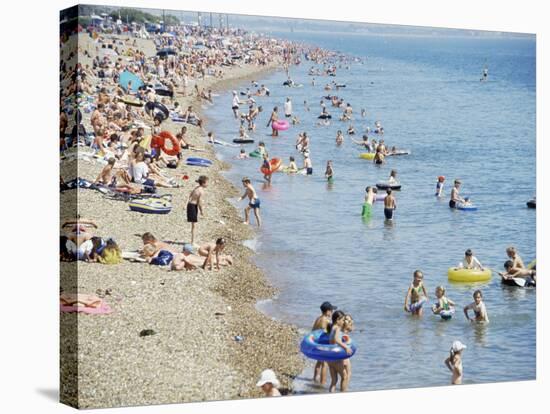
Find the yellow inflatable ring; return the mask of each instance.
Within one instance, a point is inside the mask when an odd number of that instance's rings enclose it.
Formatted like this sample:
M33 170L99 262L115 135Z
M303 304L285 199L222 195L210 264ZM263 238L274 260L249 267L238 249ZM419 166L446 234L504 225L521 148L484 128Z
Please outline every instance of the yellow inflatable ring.
M369 160L373 160L375 155L375 153L361 153L359 156L360 158Z
M491 269L485 268L482 272L482 270L475 269L453 268L448 268L448 280L455 282L465 282L469 283L474 282L484 282L490 280L492 276L492 272Z

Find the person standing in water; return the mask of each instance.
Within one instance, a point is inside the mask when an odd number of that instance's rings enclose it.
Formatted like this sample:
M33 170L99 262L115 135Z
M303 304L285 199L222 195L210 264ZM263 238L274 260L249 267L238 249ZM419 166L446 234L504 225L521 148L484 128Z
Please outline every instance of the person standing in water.
M292 103L290 97L288 97L287 96L286 101L284 104L284 109L285 117L288 118L292 117Z
M464 203L465 201L459 194L460 187L462 183L459 179L455 179L453 188L451 191L451 197L449 203L449 207L452 208L456 208L458 203Z
M250 210L252 209L254 213L258 227L262 226L261 225L260 208L260 200L258 197L256 192L251 183L251 181L247 176L242 179L243 186L246 188L244 194L240 197L240 201L248 197L250 203L244 208L245 217L245 221L242 223L247 225L249 224Z
M422 305L428 301L428 295L425 287L422 281L423 279L423 274L421 270L416 270L413 275L413 281L408 290L405 299L404 310L414 315L422 316ZM408 303L410 298L410 304Z
M487 81L488 79L488 68L486 64L483 69L482 76L480 80L481 81Z
M269 127L271 123L272 131L272 135L270 136L274 137L278 136L278 130L276 129L275 128L273 124L278 121L278 107L276 106L274 107L269 120L266 126Z
M197 181L198 185L193 189L188 198L187 207L187 220L191 225L191 244L194 244L195 238L195 226L198 221L198 215L204 216L202 201L202 198L204 194L204 190L208 184L208 177L204 176L200 176Z
M387 195L384 199L384 213L386 220L393 220L393 217L394 211L397 207L395 198L392 194L392 190L391 189L387 189Z
M464 308L464 313L468 321L473 322L487 322L488 324L489 320L485 305L483 301L483 296L481 290L476 290L473 295L474 300L475 301L465 307ZM468 311L471 310L474 312L475 318L470 318Z
M325 177L329 183L332 183L334 179L333 175L334 175L333 165L331 160L327 161L327 162L325 174Z
M462 344L460 341L456 340L452 344L450 351L450 355L444 362L448 369L452 372L451 385L458 385L462 384L463 371L462 358L462 351L467 348L466 345Z
M328 333L329 327L331 323L331 319L333 312L338 308L327 301L326 301L321 304L320 308L322 313L315 321L312 328L312 331L318 330L320 329L327 333ZM327 376L328 364L323 361L317 361L315 366L314 371L313 381L321 384L325 384Z
M436 194L435 192L436 197L440 197L442 196L445 179L445 177L443 176L439 176L438 179L436 186Z
M237 119L239 116L239 106L241 103L238 96L237 91L233 91L232 94L233 94L232 103L232 108L234 115L235 118Z
M369 186L367 188L366 186L366 191L365 198L362 211L362 217L367 219L371 217L372 211L372 206L374 201L375 193L373 187Z

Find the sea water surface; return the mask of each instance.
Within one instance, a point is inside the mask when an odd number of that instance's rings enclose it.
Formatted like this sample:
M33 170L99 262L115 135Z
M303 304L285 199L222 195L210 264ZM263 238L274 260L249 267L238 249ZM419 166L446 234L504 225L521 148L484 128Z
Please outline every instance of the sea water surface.
M526 263L535 258L536 211L527 209L525 203L535 194L535 38L512 38L372 36L284 33L279 35L367 59L365 63L339 69L336 77L316 77L315 87L307 73L310 61L291 68L292 79L304 87L288 88L281 86L286 77L283 71L256 80L271 89L271 96L256 98L264 109L253 137L257 144L244 146L249 153L263 139L271 156L282 157L286 163L292 154L301 166L302 159L294 148L297 133L306 130L310 136L314 176L275 174L271 187L264 186L257 159L234 160L239 148L217 146L219 157L233 164L226 176L239 187L242 176L250 176L262 202L263 225L254 243L257 263L281 293L274 299L258 305L272 317L295 324L306 333L319 313L319 305L327 299L354 317L356 328L353 337L359 349L352 360L353 370L350 391L442 385L450 384L450 374L443 363L452 342L457 339L468 345L464 355L464 383L528 380L536 377L536 290L503 287L496 272L491 282L476 285L449 283L446 270L462 261L465 249L471 248L483 265L502 271L506 246L515 245ZM388 157L382 168L358 157L361 150L346 134L343 146L335 146L336 131L348 125L335 119L329 127L316 126L325 84L333 80L346 84L346 88L332 92L353 104L358 140L366 127L381 119L386 145L411 150L410 156ZM404 298L415 269L422 269L432 303L436 285L445 285L448 297L458 304L456 316L446 322L426 311L420 319L403 312ZM382 203L375 203L372 219L364 222L360 214L366 186L388 178L391 169L397 169L403 190L395 193L398 206L393 223L385 223ZM212 109L205 111L218 138L229 141L237 136L238 124L231 112L231 93L222 94ZM272 139L265 125L273 106L278 105L282 116L285 97L292 98L295 113L303 122ZM471 325L463 316L462 307L471 302L474 289L482 289L491 322L485 326ZM447 205L453 178L463 179L462 195L470 196L480 210L474 212L452 211ZM311 363L294 384L302 392L318 392L310 383ZM446 176L445 196L440 200L433 196L438 175ZM322 174L328 159L334 162L335 182L329 185ZM479 82L485 63L489 69L489 81ZM326 102L329 111L338 118L341 112ZM361 107L367 109L367 118L360 117ZM309 104L310 112L305 111L304 100ZM242 83L240 91L251 85Z

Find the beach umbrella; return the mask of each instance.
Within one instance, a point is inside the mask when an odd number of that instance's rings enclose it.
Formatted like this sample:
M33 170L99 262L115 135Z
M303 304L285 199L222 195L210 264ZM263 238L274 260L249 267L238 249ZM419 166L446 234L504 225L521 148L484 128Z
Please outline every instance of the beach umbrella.
M120 74L119 80L119 84L126 92L130 91L126 91L129 80L130 82L131 80L132 84L131 88L132 92L136 92L140 86L141 87L143 85L143 81L136 75L131 72L127 71L125 71Z
M161 57L165 57L169 55L176 55L176 51L174 49L164 48L157 52L157 56Z

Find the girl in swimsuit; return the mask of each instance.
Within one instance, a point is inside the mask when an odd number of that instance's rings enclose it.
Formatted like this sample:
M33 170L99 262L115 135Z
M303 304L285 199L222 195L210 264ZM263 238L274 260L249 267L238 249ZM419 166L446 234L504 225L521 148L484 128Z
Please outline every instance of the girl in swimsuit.
M408 290L405 299L404 310L414 315L422 316L422 306L428 299L428 295L425 287L422 282L423 278L423 274L421 270L416 270L413 275L413 281ZM409 297L410 299L410 305L409 302Z
M464 313L467 319L471 322L489 322L489 320L485 305L482 299L483 296L481 290L476 290L473 295L474 300L475 301L465 307L464 308ZM473 310L475 318L470 318L468 311Z
M340 387L342 392L346 392L349 382L348 371L345 369L344 360L340 360L328 362L331 378L331 383L329 388L329 392L335 392L339 376L341 380ZM353 352L342 340L343 333L342 329L344 325L345 316L344 312L337 310L332 314L332 324L330 332L329 343L338 345L345 349L346 353L349 355Z
M432 312L435 314L439 314L443 311L454 311L455 304L452 300L448 299L445 295L446 291L443 286L437 286L435 292L437 298L437 302L432 306Z

